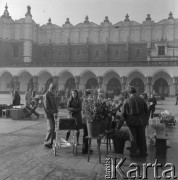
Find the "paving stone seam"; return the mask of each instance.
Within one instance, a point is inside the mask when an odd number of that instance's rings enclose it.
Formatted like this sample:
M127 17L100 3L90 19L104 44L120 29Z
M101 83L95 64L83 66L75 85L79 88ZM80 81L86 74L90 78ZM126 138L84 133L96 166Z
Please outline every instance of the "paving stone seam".
M25 127L15 131L7 133L4 133L7 135L12 134L18 132L22 130L28 129L30 127L34 126L45 123L46 122L38 122L38 123L31 125Z
M53 172L57 169L55 168L49 172L43 179L44 180Z

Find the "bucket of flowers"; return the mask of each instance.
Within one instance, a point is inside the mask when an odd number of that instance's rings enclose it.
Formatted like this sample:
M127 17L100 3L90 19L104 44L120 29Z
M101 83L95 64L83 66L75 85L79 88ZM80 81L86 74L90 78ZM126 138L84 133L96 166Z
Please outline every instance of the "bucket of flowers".
M84 99L83 102L83 113L85 117L86 122L88 131L88 136L91 137L98 137L100 135L101 131L102 124L104 123L105 119L107 116L106 102L105 104L104 101L100 101L94 100L91 98L89 99Z
M91 137L97 137L101 134L102 134L107 130L109 130L111 123L112 119L112 115L116 113L115 110L116 112L115 104L112 103L112 101L103 99L104 100L93 100L92 98L90 99L84 99L83 102L83 112L86 120L88 132L88 135Z

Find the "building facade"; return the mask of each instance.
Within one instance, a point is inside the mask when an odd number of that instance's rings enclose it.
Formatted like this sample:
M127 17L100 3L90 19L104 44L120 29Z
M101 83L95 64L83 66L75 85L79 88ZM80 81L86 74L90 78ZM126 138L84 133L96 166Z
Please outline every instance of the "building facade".
M156 23L152 20L150 14L148 14L143 24L130 20L127 13L124 20L114 24L110 22L108 17L106 16L103 22L99 25L89 21L88 15L83 22L73 26L67 17L66 22L61 27L52 23L50 17L47 24L41 26L33 20L31 12L31 7L27 5L27 12L24 18L17 20L13 20L8 11L7 3L4 12L0 19L0 93L7 93L13 89L17 89L23 93L29 88L33 88L37 91L48 88L50 82L55 81L58 85L60 89L72 88L85 89L101 88L105 90L113 90L116 95L122 91L130 84L135 86L140 94L145 91L155 91L166 96L174 96L178 91L178 19L174 18L172 13L170 12L167 19L164 19Z

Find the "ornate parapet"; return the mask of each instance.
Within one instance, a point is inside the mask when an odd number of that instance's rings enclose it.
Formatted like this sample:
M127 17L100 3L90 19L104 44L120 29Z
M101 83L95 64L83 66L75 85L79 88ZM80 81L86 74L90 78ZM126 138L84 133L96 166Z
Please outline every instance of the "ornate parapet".
M0 66L3 67L161 67L174 66L178 66L178 58L174 60L168 59L166 59L161 61L156 59L155 61L151 60L152 61L128 61L124 60L116 61L105 61L93 62L89 61L73 62L72 61L68 62L65 61L61 62L47 61L49 62L29 62L28 64L26 63L21 62L11 63L0 63Z

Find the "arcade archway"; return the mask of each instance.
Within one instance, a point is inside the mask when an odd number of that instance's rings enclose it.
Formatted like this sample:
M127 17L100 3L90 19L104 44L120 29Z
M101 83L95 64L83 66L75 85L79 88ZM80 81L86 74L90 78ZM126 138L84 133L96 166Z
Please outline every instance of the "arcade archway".
M32 77L29 81L28 86L27 84L28 89L29 89L33 90L34 88L33 78Z
M161 95L168 96L169 94L169 88L168 84L166 80L162 78L160 78L156 80L154 84L153 88L155 92Z
M53 82L53 77L52 77L48 79L45 85L45 90L47 91L49 89L49 85Z
M135 87L137 91L137 93L143 93L144 91L144 85L143 81L139 78L136 78L132 80L130 84L130 85Z
M75 89L76 85L75 84L75 79L72 77L68 79L65 84L65 89L68 89L69 91L73 89Z
M114 78L110 79L107 85L107 91L110 90L112 90L114 95L119 95L121 91L121 86L120 82L117 78Z
M99 86L97 80L94 78L90 78L87 82L85 88L88 89L97 89Z

